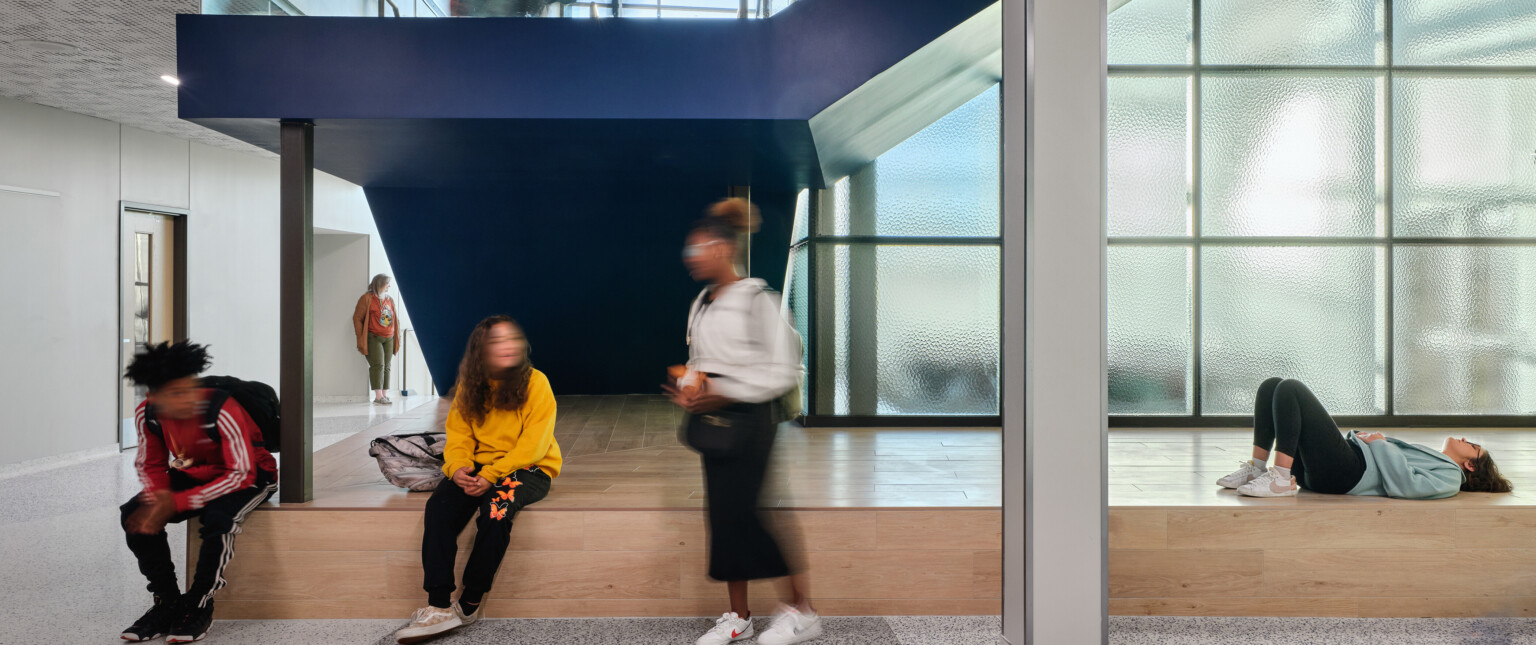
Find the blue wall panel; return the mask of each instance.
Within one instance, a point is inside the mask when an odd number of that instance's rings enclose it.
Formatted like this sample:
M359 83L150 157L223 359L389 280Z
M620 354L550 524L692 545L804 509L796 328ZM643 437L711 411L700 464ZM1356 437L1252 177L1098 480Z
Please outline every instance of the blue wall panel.
M686 360L685 332L687 307L700 288L683 269L680 254L686 232L707 206L724 194L726 187L594 180L582 183L511 185L490 189L371 188L366 193L403 294L408 294L413 325L440 391L454 381L467 336L479 319L501 312L521 321L533 346L534 364L548 374L558 394L606 394L658 392L667 366ZM794 202L791 192L754 194L764 210L765 224L755 243L754 273L781 287Z

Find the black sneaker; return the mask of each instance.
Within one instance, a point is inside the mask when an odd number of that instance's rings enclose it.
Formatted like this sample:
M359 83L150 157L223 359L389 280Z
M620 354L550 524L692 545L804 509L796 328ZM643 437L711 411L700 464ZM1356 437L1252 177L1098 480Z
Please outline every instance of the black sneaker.
M155 595L153 606L131 626L122 632L121 637L124 641L139 642L155 639L166 634L179 616L180 597L170 597Z
M187 643L199 641L206 636L213 619L214 604L212 600L208 601L205 607L199 608L194 601L189 600L185 602L181 613L173 625L169 628L166 638L166 643Z

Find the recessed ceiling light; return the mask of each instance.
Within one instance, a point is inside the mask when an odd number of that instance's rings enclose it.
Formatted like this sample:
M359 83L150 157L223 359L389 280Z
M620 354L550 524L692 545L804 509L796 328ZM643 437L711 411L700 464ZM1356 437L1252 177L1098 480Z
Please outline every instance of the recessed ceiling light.
M181 81L177 77L170 75L163 75L159 78L163 81L172 85L180 85Z
M79 51L79 47L71 44L60 42L41 40L17 40L12 43L19 47L25 48L44 53L63 54L71 54Z

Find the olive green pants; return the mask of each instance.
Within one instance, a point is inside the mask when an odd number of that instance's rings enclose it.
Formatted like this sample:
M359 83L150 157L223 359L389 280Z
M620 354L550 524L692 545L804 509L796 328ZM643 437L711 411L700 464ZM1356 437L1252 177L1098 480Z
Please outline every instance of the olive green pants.
M369 377L372 390L387 389L390 377L390 371L395 341L394 337L382 337L369 333L368 337L367 346L368 351L367 358L369 366Z

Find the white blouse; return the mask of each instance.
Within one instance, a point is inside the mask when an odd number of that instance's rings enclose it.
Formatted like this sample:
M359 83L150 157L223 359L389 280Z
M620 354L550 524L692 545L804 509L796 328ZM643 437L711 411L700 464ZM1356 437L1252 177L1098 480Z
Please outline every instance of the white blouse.
M708 288L693 302L688 321L689 369L716 375L711 380L712 392L733 400L750 403L771 402L799 385L803 373L800 336L782 315L778 295L767 291L766 282L750 277L725 286L711 303L707 298Z

